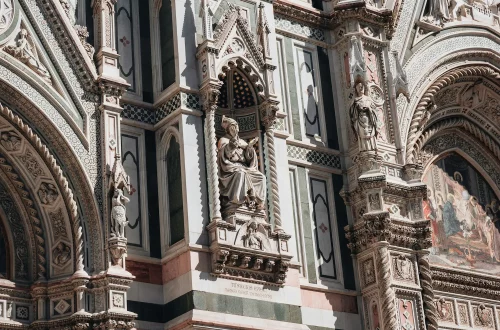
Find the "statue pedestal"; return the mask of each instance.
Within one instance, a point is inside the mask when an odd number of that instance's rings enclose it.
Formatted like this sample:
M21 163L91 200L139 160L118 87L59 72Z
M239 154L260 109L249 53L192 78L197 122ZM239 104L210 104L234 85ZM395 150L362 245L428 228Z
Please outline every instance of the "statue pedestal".
M250 209L244 206L231 208L227 208L223 212L224 219L211 222L207 227L211 241L210 248L212 252L212 275L234 279L242 279L248 282L266 284L283 285L285 281L289 263L292 257L288 250L288 241L291 236L283 233L273 233L270 225L266 220L265 211Z
M382 161L382 157L378 155L377 151L361 151L354 160L355 163L358 167L358 174L366 174L379 173Z
M126 255L127 249L127 239L123 237L111 237L108 241L108 246L110 254L110 260L112 265L115 266L119 266L123 268L125 268L124 261L125 260L123 260Z

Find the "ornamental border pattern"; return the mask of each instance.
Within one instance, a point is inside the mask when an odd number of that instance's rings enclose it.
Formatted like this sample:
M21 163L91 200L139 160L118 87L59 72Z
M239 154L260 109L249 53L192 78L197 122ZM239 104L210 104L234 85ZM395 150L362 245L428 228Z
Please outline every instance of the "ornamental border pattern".
M308 162L317 165L340 170L341 169L341 165L340 156L336 155L329 154L321 151L308 149L306 148L293 145L287 145L287 154L290 159L295 159Z
M180 108L183 107L190 110L200 110L199 99L199 95L192 93L178 92L160 105L157 109L151 109L126 103L122 103L123 109L120 116L123 118L132 120L147 124L155 125L168 116Z
M290 20L278 14L275 18L276 29L288 33L294 34L307 39L313 39L322 42L326 42L325 32L321 29L303 24L302 23Z

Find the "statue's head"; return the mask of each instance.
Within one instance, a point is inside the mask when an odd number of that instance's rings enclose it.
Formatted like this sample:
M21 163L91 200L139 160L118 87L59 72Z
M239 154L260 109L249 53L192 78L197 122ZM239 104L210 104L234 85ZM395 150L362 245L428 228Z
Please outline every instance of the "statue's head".
M121 189L116 188L114 191L114 197L116 198L123 194L121 190Z
M223 127L227 134L228 134L234 137L238 135L239 131L239 127L237 122L233 119L225 116L222 117L222 122L221 126Z
M364 84L361 82L357 82L359 83L356 83L355 87L356 95L359 96L364 94Z

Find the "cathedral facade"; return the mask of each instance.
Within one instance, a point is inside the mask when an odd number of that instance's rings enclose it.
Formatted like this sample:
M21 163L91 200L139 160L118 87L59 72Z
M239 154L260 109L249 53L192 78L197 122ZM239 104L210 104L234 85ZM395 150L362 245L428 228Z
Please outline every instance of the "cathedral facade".
M375 330L500 329L500 1L491 0L0 0L0 329L35 329L154 330L158 329Z

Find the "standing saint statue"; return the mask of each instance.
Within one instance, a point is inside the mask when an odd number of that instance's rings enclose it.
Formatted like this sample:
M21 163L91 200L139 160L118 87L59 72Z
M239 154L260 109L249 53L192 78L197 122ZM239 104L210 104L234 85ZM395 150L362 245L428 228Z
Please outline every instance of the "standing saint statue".
M121 238L125 237L125 227L127 226L128 222L126 218L126 209L125 204L129 202L129 198L125 197L123 193L122 189L115 188L112 200L111 223L111 236L114 237L121 237Z
M239 129L238 123L233 119L223 116L222 119L222 127L226 130L226 135L221 138L218 143L218 157L219 179L220 193L227 204L240 205L247 204L250 208L263 209L266 196L266 181L265 176L258 170L258 160L254 146L259 141L257 137L247 143L238 137Z
M358 82L355 87L355 96L354 101L350 109L350 114L351 126L359 145L359 151L377 151L377 144L376 140L379 134L378 127L378 119L375 111L376 106L371 98L364 93L365 89L364 83Z
M447 22L451 21L453 17L453 8L455 5L455 0L429 0L426 10L424 13L424 21L433 24L442 25Z

